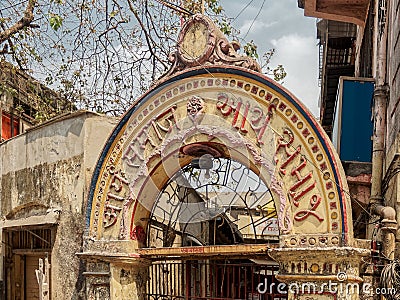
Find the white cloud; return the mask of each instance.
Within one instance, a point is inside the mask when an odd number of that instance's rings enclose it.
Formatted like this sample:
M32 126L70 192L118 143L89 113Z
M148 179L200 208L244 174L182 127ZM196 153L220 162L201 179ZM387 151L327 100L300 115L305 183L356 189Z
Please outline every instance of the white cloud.
M318 89L318 49L315 38L311 36L303 36L296 34L289 34L270 41L276 50L275 54L271 62L272 66L279 64L283 65L287 73L287 76L284 80L284 86L304 103L307 108L316 116L319 114L318 109L319 87Z
M245 35L248 31L250 27L251 26L252 26L249 32L249 34L256 34L261 33L266 29L272 27L279 23L276 21L268 22L268 23L261 21L257 20L253 22L253 20L245 20L239 29L241 35Z
M276 49L275 56L272 61L272 67L278 64L283 64L288 74L284 81L284 86L304 103L315 116L319 116L318 103L319 96L318 79L318 52L316 36L316 27L314 18L305 17L303 9L298 8L296 0L271 0L266 2L263 8L246 38L246 41L253 40L258 47L258 51L260 55L272 48ZM252 21L258 13L261 5L261 1L253 1L251 5L247 5L248 1L238 0L221 0L222 5L225 9L228 16L234 17L238 16L233 23L235 27L240 29L240 37L243 38L249 28ZM243 45L246 43L241 41Z

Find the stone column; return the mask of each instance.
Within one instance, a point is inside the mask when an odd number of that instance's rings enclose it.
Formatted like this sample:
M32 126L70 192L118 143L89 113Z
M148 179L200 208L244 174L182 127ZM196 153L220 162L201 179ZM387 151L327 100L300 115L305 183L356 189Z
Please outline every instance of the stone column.
M110 300L110 270L109 263L100 261L93 260L91 261L87 261L86 268L87 266L87 271L82 274L85 276L86 284L86 296L87 300L94 300L99 299L106 300Z
M137 260L133 263L130 263L116 260L116 261L110 263L110 288L111 300L119 300L123 299L136 300L142 300L146 299L146 285L149 277L148 273L148 269L150 264L147 260Z
M270 250L270 255L280 266L279 274L275 277L280 281L286 283L288 290L288 300L316 299L327 300L327 299L344 300L356 300L360 299L359 295L363 292L363 281L359 274L359 269L362 262L362 257L369 255L369 250L348 247L326 248L319 248L279 248Z

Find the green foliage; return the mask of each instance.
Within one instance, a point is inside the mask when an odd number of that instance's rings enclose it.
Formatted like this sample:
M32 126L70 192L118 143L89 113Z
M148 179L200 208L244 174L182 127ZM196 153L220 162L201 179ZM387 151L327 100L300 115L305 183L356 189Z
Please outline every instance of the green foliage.
M219 23L220 30L224 33L224 35L230 36L233 32L233 29L231 25L228 21L227 18L222 18L222 21L220 22Z
M273 71L274 79L276 81L281 81L285 78L287 74L283 66L284 65L279 64Z
M114 18L118 15L119 11L120 10L113 10L110 14L110 18Z
M219 2L219 0L205 0L206 4L211 11L217 15L220 15L223 11L223 9Z
M267 67L270 63L271 59L275 53L275 49L270 49L270 50L266 52L263 54L264 62L263 66L261 67Z
M282 64L278 64L277 67L273 68L270 67L271 61L272 58L275 53L275 49L271 49L262 55L264 60L261 66L264 73L268 75L272 75L275 81L283 83L283 79L287 76L287 74Z
M18 94L17 90L16 89L11 87L5 84L1 83L0 84L0 95L4 94L2 93L7 93L14 97Z
M244 47L244 51L247 56L257 59L259 57L257 51L257 45L251 39L251 41L247 43Z
M50 13L49 18L49 23L52 29L56 31L61 27L63 22L63 18L59 15L52 13Z
M8 53L3 56L24 71L31 70L34 77L43 79L44 83L61 94L79 108L119 115L126 111L136 98L150 87L170 66L169 56L176 48L176 43L181 26L182 15L155 0L138 1L129 0L98 1L94 0L37 0L34 12L35 16L33 24L38 26L28 26L11 37L8 43ZM204 0L205 14L211 17L224 34L231 40L239 40L239 31L231 24L232 20L226 16L223 8L218 0ZM259 58L257 46L252 40L248 43L241 41L244 46L243 53L259 61L263 68L264 73L271 75L277 80L281 80L287 75L283 67L269 68L269 63L274 50ZM8 25L17 22L26 5L25 1L4 12L0 19L0 24ZM14 0L0 0L0 8L9 6ZM201 9L201 0L190 2L194 9ZM44 118L46 114L38 114L38 118ZM183 1L185 7L190 4Z

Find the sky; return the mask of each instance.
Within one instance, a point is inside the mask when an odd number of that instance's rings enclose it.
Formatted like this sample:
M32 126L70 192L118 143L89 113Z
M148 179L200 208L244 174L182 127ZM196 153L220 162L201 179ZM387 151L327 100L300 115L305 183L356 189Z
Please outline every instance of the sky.
M318 100L319 98L318 75L318 49L316 35L316 18L304 17L304 10L297 7L297 0L220 0L221 3L225 10L227 16L235 20L231 23L235 28L240 30L239 37L243 38L247 41L253 40L257 45L260 54L265 52L274 47L276 51L271 63L271 67L275 67L278 64L282 64L287 72L287 76L283 81L283 85L303 103L312 112L315 117L319 116ZM243 46L244 41L240 41Z

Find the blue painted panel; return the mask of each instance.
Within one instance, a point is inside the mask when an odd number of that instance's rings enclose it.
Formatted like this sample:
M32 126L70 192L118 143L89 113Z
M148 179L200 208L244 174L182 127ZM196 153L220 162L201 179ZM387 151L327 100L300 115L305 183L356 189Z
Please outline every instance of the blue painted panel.
M348 161L371 162L372 150L372 142L373 124L371 120L372 98L373 100L374 83L370 81L362 81L350 80L344 79L342 85L342 96L340 126L340 148L339 153L341 160Z

